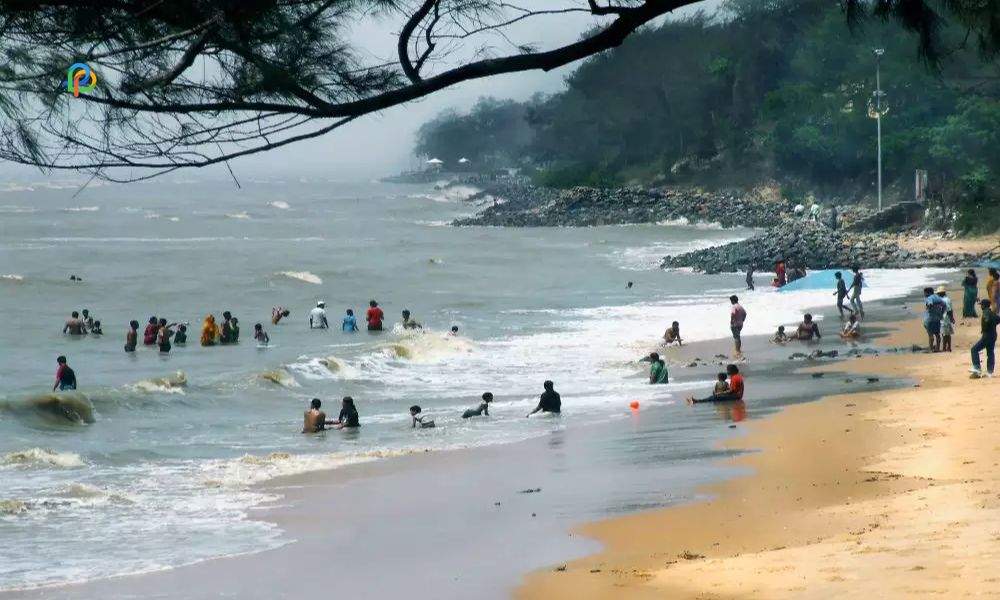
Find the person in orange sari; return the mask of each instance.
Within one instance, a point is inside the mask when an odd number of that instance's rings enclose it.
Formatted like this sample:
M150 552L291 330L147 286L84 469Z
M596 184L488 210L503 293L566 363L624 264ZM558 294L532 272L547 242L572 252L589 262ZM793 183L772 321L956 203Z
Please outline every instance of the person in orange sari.
M208 315L205 320L202 329L200 341L202 346L214 346L221 335L221 333L213 315Z
M994 312L997 312L999 296L998 292L1000 292L1000 274L996 269L992 267L988 269L989 275L987 283L987 291L989 300Z

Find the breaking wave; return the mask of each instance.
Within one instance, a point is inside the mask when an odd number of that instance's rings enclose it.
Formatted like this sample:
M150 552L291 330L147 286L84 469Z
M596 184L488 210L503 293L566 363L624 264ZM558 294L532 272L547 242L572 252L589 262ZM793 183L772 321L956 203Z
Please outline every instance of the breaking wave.
M292 279L316 285L321 285L323 282L321 278L311 272L305 271L301 272L293 271L283 271L276 274L282 276Z
M36 447L10 452L0 455L0 466L40 466L64 468L70 469L85 466L82 459L78 454L67 452L60 452Z

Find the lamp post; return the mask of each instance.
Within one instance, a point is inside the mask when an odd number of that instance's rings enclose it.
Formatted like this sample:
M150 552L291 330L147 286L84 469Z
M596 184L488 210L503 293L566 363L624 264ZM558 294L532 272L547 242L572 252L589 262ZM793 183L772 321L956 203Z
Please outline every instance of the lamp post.
M881 138L881 116L882 112L881 105L880 70L880 60L885 50L881 48L874 48L873 52L876 58L876 81L877 89L875 93L876 99L877 144L877 179L878 177L877 206L878 210L882 211L882 161Z

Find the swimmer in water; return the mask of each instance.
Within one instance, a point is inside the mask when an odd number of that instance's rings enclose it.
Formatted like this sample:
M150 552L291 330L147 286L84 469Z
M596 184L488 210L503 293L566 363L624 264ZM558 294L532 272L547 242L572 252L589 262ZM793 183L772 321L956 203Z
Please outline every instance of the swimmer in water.
M271 320L273 325L277 325L281 320L281 319L290 315L290 311L282 307L273 307Z
M342 400L342 408L337 419L338 429L355 429L360 427L359 414L355 406L353 398L349 396L345 396Z
M494 398L493 394L491 392L487 392L482 395L482 401L476 409L468 409L463 413L462 418L466 419L477 416L489 416L489 406L492 402Z
M84 332L91 332L93 328L94 324L94 319L90 315L88 309L82 309L82 316L81 320L85 328Z
M422 408L418 405L412 405L409 410L412 420L412 428L417 428L419 423L419 428L434 428L435 424L433 420L428 418L422 414Z
M74 390L78 389L74 370L69 367L65 356L59 356L57 359L58 368L54 385L52 391L55 392L57 388L61 391Z
M265 346L269 344L269 337L267 333L262 329L262 324L258 323L254 325L254 338L258 344Z
M187 337L187 323L183 323L178 326L178 330L175 334L174 339L174 345L186 345Z
M223 317L223 321L221 325L221 329L220 344L228 344L233 343L232 336L232 316L230 311L224 311L222 315Z
M101 321L95 320L91 329L90 333L94 335L103 335L102 327L101 325Z
M535 409L527 415L529 417L539 412L557 414L561 414L561 397L554 389L554 383L551 381L545 381L543 385L545 391L541 394L539 403Z
M314 433L325 430L327 425L336 425L335 421L326 420L326 415L321 409L321 400L315 397L311 402L310 407L304 413L304 423L302 433Z
M65 323L63 331L64 334L77 335L82 335L86 334L86 329L83 323L79 318L79 314L76 310L71 313L71 318Z
M139 322L137 320L133 320L129 323L130 327L126 335L126 342L124 348L125 352L130 353L135 352L137 346Z
M329 326L325 309L325 302L319 301L314 309L310 311L309 317L310 329L325 329Z
M231 320L230 337L229 335L230 342L228 343L234 344L239 342L240 330L239 321L237 317L232 317Z
M402 325L404 329L422 329L422 325L411 318L411 314L409 310L402 310L402 316L403 320Z
M158 319L153 315L149 320L144 332L143 339L143 345L152 345L156 344L156 339L159 327Z
M458 336L459 328L458 326L452 326L449 335L453 337L457 337Z

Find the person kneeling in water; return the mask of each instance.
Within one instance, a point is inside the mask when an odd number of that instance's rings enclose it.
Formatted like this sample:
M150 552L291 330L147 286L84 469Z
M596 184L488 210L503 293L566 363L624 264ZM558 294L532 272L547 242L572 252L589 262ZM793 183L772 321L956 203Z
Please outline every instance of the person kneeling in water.
M690 397L687 399L689 404L708 402L729 401L733 401L742 400L744 391L744 383L742 375L739 374L739 369L733 364L729 364L726 368L726 372L729 376L730 382L728 391L724 393L714 393L707 398L701 399L697 399Z
M321 404L321 400L315 397L311 402L310 408L305 411L304 416L304 424L302 433L314 433L325 430L327 425L335 425L337 422L330 420L326 420L326 414L320 410Z
M258 344L265 346L269 344L269 337L267 333L262 329L262 324L258 323L254 327L254 338Z
M463 419L467 419L476 416L490 416L488 411L490 403L493 401L494 397L491 392L487 392L482 395L482 401L477 409L469 409L464 412L462 416Z
M545 391L541 394L539 403L535 409L527 415L529 417L541 411L546 413L561 414L561 397L554 389L554 385L552 381L545 381L543 385Z
M342 407L337 421L338 429L354 429L360 427L359 414L355 407L353 398L346 396L342 400Z
M419 422L420 428L431 428L435 427L434 419L430 419L423 415L420 405L412 405L409 410L412 420L412 428L416 428Z

